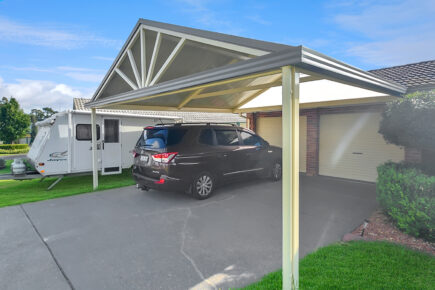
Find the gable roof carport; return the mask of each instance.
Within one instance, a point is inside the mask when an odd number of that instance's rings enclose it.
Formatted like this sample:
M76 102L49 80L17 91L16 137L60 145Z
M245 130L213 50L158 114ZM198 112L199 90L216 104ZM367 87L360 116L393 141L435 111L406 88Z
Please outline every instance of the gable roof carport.
M283 154L282 158L283 174L282 188L283 234L283 289L298 288L299 238L299 116L299 83L325 79L393 96L399 96L407 91L405 87L382 79L374 75L302 46L290 46L266 42L140 19L128 39L91 101L85 105L92 109L92 148L96 149L96 134L95 113L97 108L139 110L169 110L215 112L241 112L244 105L272 87L282 86L282 117ZM94 188L98 186L97 150L93 150Z

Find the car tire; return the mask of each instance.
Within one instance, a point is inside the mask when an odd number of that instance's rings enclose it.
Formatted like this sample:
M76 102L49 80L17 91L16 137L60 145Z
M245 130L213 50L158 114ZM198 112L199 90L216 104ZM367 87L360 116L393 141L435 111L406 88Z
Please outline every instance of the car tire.
M199 174L193 179L193 181L191 187L191 191L193 196L197 199L201 200L209 198L212 194L214 190L215 186L215 180L213 176L209 173L207 172L203 172Z
M136 186L139 190L144 191L149 191L149 188L146 186L138 184L136 184Z
M275 161L272 165L271 169L270 170L270 178L274 181L280 181L282 178L282 165L280 161Z

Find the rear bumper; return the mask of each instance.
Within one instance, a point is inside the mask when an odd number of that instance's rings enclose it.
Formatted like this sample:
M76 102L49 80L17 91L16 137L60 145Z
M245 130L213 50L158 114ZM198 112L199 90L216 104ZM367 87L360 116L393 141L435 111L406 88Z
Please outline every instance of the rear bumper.
M147 177L140 173L138 173L133 169L132 173L133 177L137 184L152 189L167 191L183 191L187 189L189 183L183 180L163 175L158 179ZM165 181L161 184L162 179Z

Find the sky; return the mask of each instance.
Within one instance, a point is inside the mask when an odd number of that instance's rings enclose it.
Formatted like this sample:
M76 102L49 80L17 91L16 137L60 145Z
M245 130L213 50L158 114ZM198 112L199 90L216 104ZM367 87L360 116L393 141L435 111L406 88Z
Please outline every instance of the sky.
M51 107L58 110L71 109L73 96L91 98L139 18L142 18L291 45L303 45L355 66L367 70L435 59L435 0L365 1L340 0L328 1L243 1L217 0L114 1L110 0L100 1L46 1L0 0L0 97L16 97L26 112L34 108Z

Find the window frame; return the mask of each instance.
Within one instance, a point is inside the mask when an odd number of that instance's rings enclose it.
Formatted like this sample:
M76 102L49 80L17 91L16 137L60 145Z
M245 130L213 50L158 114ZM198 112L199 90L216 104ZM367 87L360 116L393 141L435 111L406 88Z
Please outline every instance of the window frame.
M90 126L92 131L92 124L91 124L79 123L81 124L76 124L75 129L75 139L78 141L92 141L92 135L90 139L85 139L79 138L77 133L78 131L78 127L81 126ZM101 130L99 124L96 125L97 129L97 140L98 142L101 138Z

